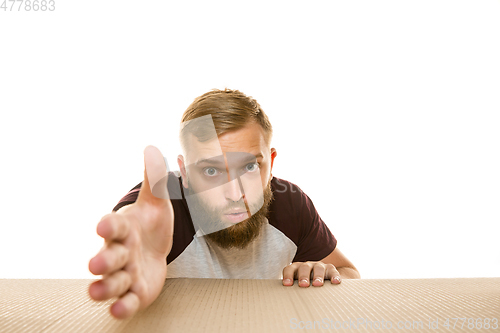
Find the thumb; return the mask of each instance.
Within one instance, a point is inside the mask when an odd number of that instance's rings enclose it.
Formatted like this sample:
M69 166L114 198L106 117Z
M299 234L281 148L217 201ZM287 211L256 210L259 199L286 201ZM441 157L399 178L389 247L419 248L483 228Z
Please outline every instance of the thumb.
M145 148L144 153L144 161L145 165L144 176L144 180L139 193L138 201L146 201L153 202L166 200L170 200L167 188L168 174L167 166L164 158L158 148L150 145Z

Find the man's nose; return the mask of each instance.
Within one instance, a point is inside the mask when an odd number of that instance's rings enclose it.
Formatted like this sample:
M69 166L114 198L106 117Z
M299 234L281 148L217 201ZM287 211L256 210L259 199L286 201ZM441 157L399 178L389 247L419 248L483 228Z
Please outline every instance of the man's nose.
M228 182L224 185L224 193L227 200L230 200L236 202L242 199L243 195L243 192L240 186L239 182L240 181L236 178Z

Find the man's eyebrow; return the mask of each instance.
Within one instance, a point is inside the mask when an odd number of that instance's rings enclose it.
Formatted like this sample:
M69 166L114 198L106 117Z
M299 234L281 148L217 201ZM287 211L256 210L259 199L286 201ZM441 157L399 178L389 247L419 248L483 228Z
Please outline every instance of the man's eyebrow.
M234 153L228 152L226 155L228 167L231 168L238 168L242 167L251 163L253 164L257 162L257 159L261 158L264 156L260 153L256 154L256 155L249 153Z
M194 165L197 166L201 164L220 165L224 165L225 167L225 161L223 155L219 155L219 156L208 158L201 159L195 162ZM263 153L259 153L255 155L251 154L248 154L246 158L244 158L242 162L252 161L257 159L259 158L263 158Z
M261 158L263 158L263 157L262 153L258 153L260 154L254 155L255 160L256 159Z
M224 165L225 167L225 161L223 155L219 155L221 156L211 157L213 158L207 158L201 159L195 162L194 165L199 166L197 165L203 164L220 165Z

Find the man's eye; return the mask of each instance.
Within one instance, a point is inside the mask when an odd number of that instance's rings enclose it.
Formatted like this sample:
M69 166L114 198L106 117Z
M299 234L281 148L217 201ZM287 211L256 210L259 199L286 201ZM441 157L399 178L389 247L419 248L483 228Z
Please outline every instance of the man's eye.
M258 163L250 163L245 166L246 171L251 172L255 171L257 170L259 166Z
M212 167L207 167L209 168L205 168L203 171L206 176L213 177L217 175L219 173L217 169Z

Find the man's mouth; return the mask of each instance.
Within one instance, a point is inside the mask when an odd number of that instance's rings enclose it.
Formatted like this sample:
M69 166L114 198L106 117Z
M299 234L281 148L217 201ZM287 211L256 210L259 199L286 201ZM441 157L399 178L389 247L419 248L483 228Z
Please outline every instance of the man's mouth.
M229 222L233 223L237 223L242 221L248 218L249 217L247 211L243 211L239 210L239 211L226 212L224 215L224 216Z

